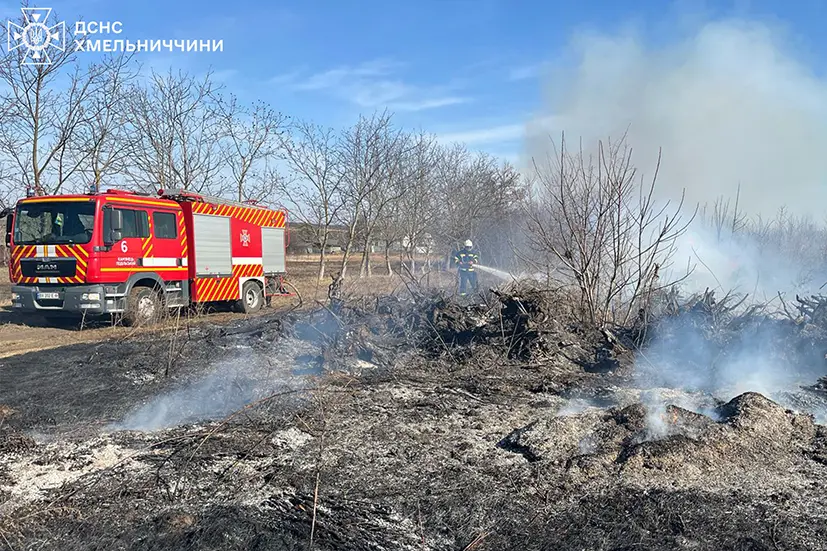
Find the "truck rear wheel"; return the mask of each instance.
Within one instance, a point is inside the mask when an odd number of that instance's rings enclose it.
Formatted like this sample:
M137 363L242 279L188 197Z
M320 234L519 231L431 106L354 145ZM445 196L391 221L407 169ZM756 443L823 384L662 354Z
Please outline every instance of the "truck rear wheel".
M158 320L161 310L161 302L159 296L153 289L146 287L133 287L128 295L126 307L123 317L124 324L132 327L152 325Z
M237 307L239 311L248 314L256 312L261 309L264 299L262 289L258 283L254 281L246 281L242 287L241 299L237 302Z

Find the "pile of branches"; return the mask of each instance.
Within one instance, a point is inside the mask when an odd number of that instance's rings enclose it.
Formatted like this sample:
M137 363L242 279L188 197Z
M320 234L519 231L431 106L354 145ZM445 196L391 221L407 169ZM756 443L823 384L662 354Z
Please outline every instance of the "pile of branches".
M744 364L769 365L788 365L818 371L824 363L827 351L827 297L796 298L795 306L789 304L779 295L780 302L750 303L747 296L729 292L719 299L711 289L683 298L673 289L663 295L657 311L644 313L635 329L635 345L642 350L649 363L668 366L677 373L683 373L685 378L708 381L733 377Z
M802 297L796 294L795 302L792 306L798 313L794 314L791 309L779 294L784 312L788 319L795 321L798 324L811 324L823 329L827 329L827 298L823 295L813 295L809 297Z
M337 330L328 333L327 350L342 354L376 358L378 352L406 346L430 357L450 356L452 360L472 357L483 348L505 358L523 361L535 361L550 356L557 350L566 330L560 321L568 311L565 299L560 293L522 283L513 283L486 291L471 301L456 299L439 290L425 289L416 285L409 285L407 296L384 296L362 297L344 300L339 298L325 309L321 319L329 325L333 319Z
M716 298L716 291L708 288L703 292L693 294L687 297L682 296L676 287L672 287L664 292L651 310L641 310L637 321L632 328L633 339L637 346L646 346L656 336L663 337L666 332L703 334L708 341L726 341L734 334L767 321L777 320L767 303L752 304L746 305L749 295L741 294L730 291L720 298Z

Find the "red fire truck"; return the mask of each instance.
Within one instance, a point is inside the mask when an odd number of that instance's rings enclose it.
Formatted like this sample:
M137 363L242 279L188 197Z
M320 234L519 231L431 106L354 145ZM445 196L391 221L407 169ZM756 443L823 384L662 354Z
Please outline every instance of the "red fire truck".
M20 200L7 220L6 241L10 254L9 271L12 284L12 307L19 311L34 313L48 317L67 312L90 315L110 314L132 325L151 323L162 311L201 303L231 302L242 312L256 312L271 296L285 294L286 212L177 190L160 190L157 197L133 192L109 190L85 195L34 196Z

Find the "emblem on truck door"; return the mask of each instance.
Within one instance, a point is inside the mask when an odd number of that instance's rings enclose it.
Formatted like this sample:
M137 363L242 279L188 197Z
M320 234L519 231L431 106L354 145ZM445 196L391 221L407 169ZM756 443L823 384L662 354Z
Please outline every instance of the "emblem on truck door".
M250 240L251 236L250 235L246 229L245 229L241 231L240 238L243 246L246 247L249 245Z

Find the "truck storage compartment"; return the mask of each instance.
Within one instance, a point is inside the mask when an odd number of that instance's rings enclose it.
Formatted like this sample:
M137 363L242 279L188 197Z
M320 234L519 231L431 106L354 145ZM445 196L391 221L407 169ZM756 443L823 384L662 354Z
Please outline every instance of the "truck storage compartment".
M262 258L263 270L265 274L280 273L284 273L286 269L285 260L285 228L262 227Z
M232 276L231 242L230 217L193 214L193 232L196 272L196 276Z

